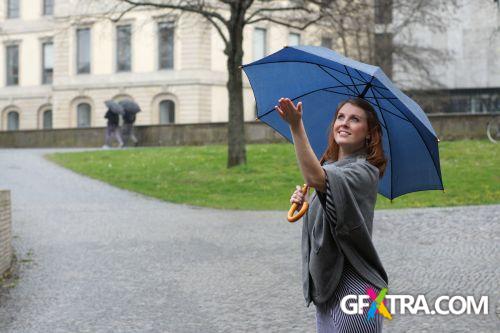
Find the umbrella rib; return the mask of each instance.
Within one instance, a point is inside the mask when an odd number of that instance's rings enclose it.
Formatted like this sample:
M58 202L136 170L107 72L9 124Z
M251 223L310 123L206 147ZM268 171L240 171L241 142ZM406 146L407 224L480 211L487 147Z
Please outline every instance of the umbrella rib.
M364 82L365 84L369 82L364 78L363 77L361 74L361 73L358 69L354 69L358 74L360 78L356 78L359 80ZM372 75L371 78L370 83L372 82L374 77Z
M327 90L328 89L327 87L324 91L332 93L339 94L352 97L357 97L354 95L350 95L339 92ZM385 124L381 123L380 124L382 127L386 128Z
M394 104L391 100L392 99L387 99L387 100L395 109L399 110L399 108L395 105ZM376 91L383 96L378 90ZM406 119L410 122L411 122L408 118ZM373 95L375 96L374 92ZM396 100L398 100L397 97ZM385 98L384 96L383 98Z
M376 87L379 88L386 90L390 90L388 88L376 85L376 84L371 83L371 85ZM362 77L361 73L358 69L354 69L360 76L361 77ZM371 77L373 78L369 81L372 82L374 77L374 76Z
M344 75L349 76L355 87L357 85L353 82L352 78L349 73L345 73L337 69L324 65L312 62L306 61L293 61L285 60L283 61L273 61L256 64L252 64L242 65L242 69L243 68L254 66L255 66L278 63L303 63L315 65L317 66L330 76L342 84L342 82L325 70L323 67L328 68L334 71ZM358 94L360 93L352 90L353 94ZM389 90L388 89L382 87L380 88ZM347 68L345 64L343 68ZM352 96L355 97L357 96Z
M324 65L309 61L286 60L282 60L280 61L273 61L256 64L252 64L242 65L242 69L243 68L254 66L264 65L268 64L281 63L303 63L315 65L322 67L325 67L337 72L338 72L344 75L349 75L337 69Z
M378 105L378 103L377 102L377 106L381 109L401 119L410 123L412 122L408 120L408 119L396 114L396 113L393 112L385 108ZM373 99L378 99L375 97L367 97Z
M343 72L337 69L327 66L323 64L319 64L314 62L306 61L296 61L284 60L282 61L273 61L256 64L250 64L242 65L242 69L243 68L254 66L255 66L278 63L303 63L316 65L320 67L320 68L324 70L322 67L325 67L344 75L349 76L349 74ZM387 88L382 86L374 85L375 86L381 89L388 90L390 90ZM359 74L359 69L353 69L356 70ZM331 76L331 74L326 71L325 72ZM347 65L343 65L344 67Z
M309 92L302 95L297 96L293 98L292 99L292 100L296 100L297 99L308 95L319 91L322 91L333 92L325 89L331 89L343 87L347 87L344 85L340 85L342 86L335 86L317 89ZM273 109L269 110L260 116L258 116L259 119L274 111L274 107ZM338 92L334 92L336 93L352 97L356 97L355 95L351 95Z
M395 97L387 97L381 96L383 97L378 97L380 98L389 100L389 99L393 100L397 100L399 98ZM375 98L373 97L367 97L370 98Z
M328 75L337 81L341 84L347 87L349 87L352 85L346 85L344 84L337 78L324 69L321 65L317 64L316 65ZM347 88L354 94L356 94L356 91L352 90L353 89ZM339 71L337 72L339 72L345 75L345 74ZM353 84L354 86L354 81Z
M415 127L415 129L419 135L419 136L424 144L432 160L436 171L440 180L442 188L444 188L442 181L442 177L440 171L440 170L436 164L436 162L432 155L430 150L426 142L423 138L419 130ZM397 109L398 109L392 102L391 100L387 100ZM378 93L380 93L379 91ZM411 121L410 122L411 124Z
M347 96L355 97L357 96L349 95L336 91L334 91L326 90L329 88L325 88L324 92L325 91L330 92L330 93L342 95ZM386 129L385 124L380 123L381 126L387 130L387 127ZM392 113L392 112L386 110L387 112ZM404 120L406 120L405 118Z
M391 99L395 99L397 100L399 98L388 98L384 96L374 87L376 92L382 96L380 97L378 97L378 99L384 99L388 101L396 110L399 110L399 108L392 103ZM395 114L384 108L383 109L388 112L389 112L398 117L411 123L411 122L402 111L400 111L405 117L406 118L402 118L401 116ZM377 99L375 93L372 88L372 90L373 98ZM371 98L370 96L369 98Z
M397 107L390 101L391 100L387 98L390 103L397 109ZM382 94L381 92L376 89L376 92L383 96L385 98ZM390 99L401 100L398 98L392 98Z
M327 90L331 88L323 88L325 89L320 89L325 91L327 92L334 93L347 96L352 97L357 97L356 95L352 95L339 92L329 90Z
M354 84L354 82L352 77L348 70L346 65L343 65L352 83ZM356 86L355 87L356 90L358 95L360 94L360 93Z
M390 166L391 170L390 189L390 198L392 201L393 197L393 162L392 157L390 162L391 162ZM392 150L390 136L389 128L387 126L386 129L388 138L389 148L391 156L392 156ZM383 112L380 112L381 115L385 124L387 125ZM376 97L375 98L376 103L380 110L380 105ZM372 90L372 93L375 97L375 95ZM373 91L373 88L369 88L372 89Z
M394 97L385 97L379 90L378 91L379 87L375 86L374 87L377 93L381 95L382 97L382 98L386 99L390 100L388 99L393 99L397 100L400 98Z

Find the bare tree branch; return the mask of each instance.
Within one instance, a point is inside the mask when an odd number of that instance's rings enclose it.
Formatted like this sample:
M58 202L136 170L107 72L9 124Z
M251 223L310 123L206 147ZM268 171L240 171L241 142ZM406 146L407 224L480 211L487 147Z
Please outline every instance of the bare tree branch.
M116 23L116 22L120 21L123 17L124 16L128 13L132 11L138 7L137 5L131 5L130 7L123 11L115 18L111 18L111 21Z
M229 41L225 35L222 29L217 22L216 23L212 17L207 15L203 15L215 28L219 35L222 39L226 45L230 42Z
M302 25L298 25L292 24L288 22L273 18L274 17L264 16L266 17L261 17L252 21L248 22L247 23L247 24L251 24L262 21L266 21L271 22L294 29L303 30L312 25L316 23L322 19L322 16L318 16L316 19L310 20L304 24Z
M119 1L127 3L131 5L144 7L165 8L174 9L189 12L200 14L204 16L209 16L220 21L222 23L227 26L228 22L224 17L217 12L213 10L209 10L205 5L204 1L198 1L197 3L186 1L178 1L177 5L165 2L154 2L146 0L117 0Z
M294 11L304 11L308 13L312 11L308 9L301 6L297 6L295 7L285 7L279 8L281 7L269 8L260 8L253 12L245 21L246 24L249 24L253 23L252 19L257 16L262 14L263 13L275 12Z
M392 67L394 57L394 77L398 83L404 71L415 72L421 85L438 85L433 69L435 64L442 64L449 58L440 50L419 46L411 33L414 27L425 27L432 31L442 31L449 23L450 18L442 14L458 8L458 0L391 0L387 1L353 0L354 1L339 2L325 8L325 18L322 23L326 28L322 31L330 35L344 55L354 57L358 60L377 64L382 67ZM392 40L389 44L381 46L374 40L376 36ZM374 17L377 13L384 16L389 15L386 23L380 23L380 17ZM393 14L383 14L388 11Z

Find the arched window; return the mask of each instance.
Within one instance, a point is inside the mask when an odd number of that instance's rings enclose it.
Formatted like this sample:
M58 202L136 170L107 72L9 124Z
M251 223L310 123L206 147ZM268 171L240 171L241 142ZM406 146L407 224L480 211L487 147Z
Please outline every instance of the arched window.
M19 128L19 113L15 111L10 111L7 115L7 130L12 130L10 131L18 130Z
M82 128L90 127L91 125L91 108L90 104L86 103L81 103L77 105L77 127Z
M164 100L160 102L159 107L160 120L160 124L171 124L175 123L175 103L171 100Z
M43 129L52 129L52 110L50 109L43 111L43 119L42 117L43 125Z

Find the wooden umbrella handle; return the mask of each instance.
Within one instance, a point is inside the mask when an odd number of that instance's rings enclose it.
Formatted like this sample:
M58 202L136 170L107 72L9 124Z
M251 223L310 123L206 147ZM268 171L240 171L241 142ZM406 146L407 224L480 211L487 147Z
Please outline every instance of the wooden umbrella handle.
M297 203L293 203L289 211L288 212L287 220L292 223L297 221L298 220L305 214L308 209L309 205L307 201L305 199L304 201L301 209L295 216L294 213L296 212L299 205ZM302 188L302 192L305 196L308 190L308 187L305 183Z

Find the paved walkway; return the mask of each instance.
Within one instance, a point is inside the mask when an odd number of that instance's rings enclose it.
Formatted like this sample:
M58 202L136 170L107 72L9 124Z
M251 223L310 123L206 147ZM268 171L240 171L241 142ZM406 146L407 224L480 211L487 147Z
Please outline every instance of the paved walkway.
M20 279L18 285L0 297L0 332L236 332L313 332L315 326L314 307L306 308L303 301L300 277L300 243L301 223L291 224L284 221L284 212L248 212L215 210L170 204L118 189L81 176L50 163L41 156L49 150L0 150L0 187L12 190L14 246L19 259L30 258L34 261L20 265ZM374 241L390 278L390 294L426 294L429 300L441 295L489 295L490 314L481 316L466 315L452 316L395 315L392 321L385 321L385 332L498 332L500 307L499 301L500 261L500 205L485 206L375 211Z

